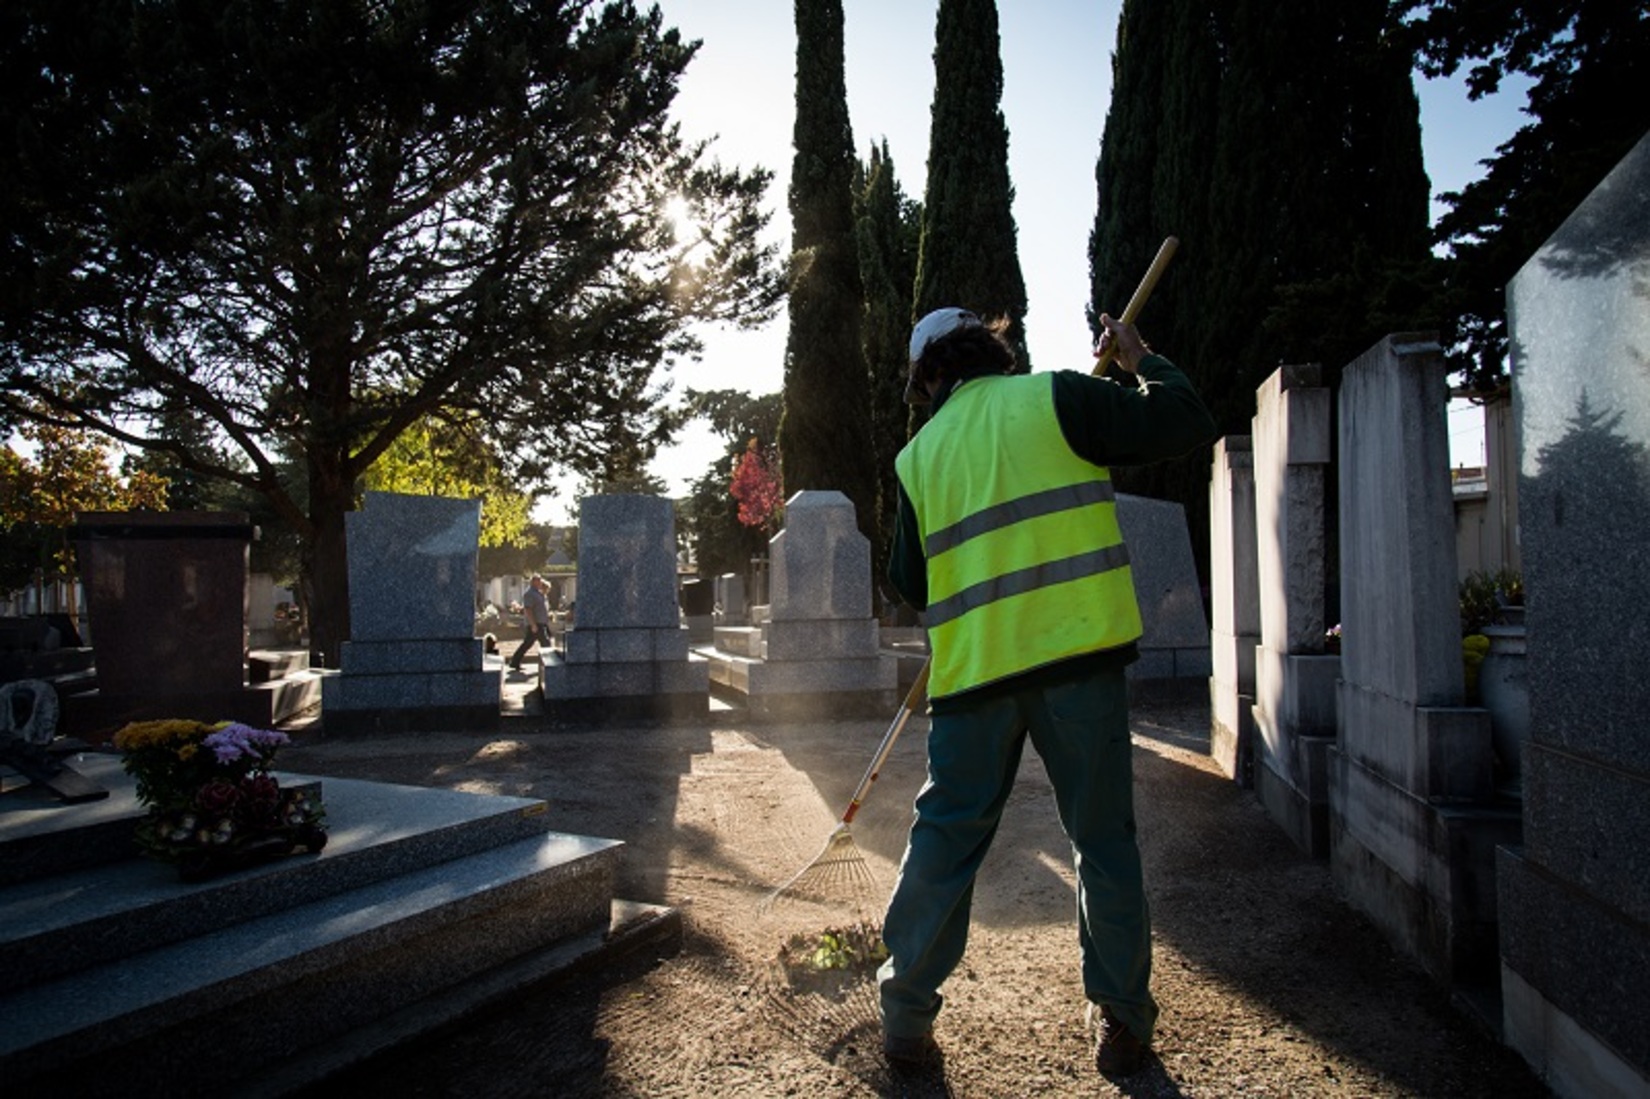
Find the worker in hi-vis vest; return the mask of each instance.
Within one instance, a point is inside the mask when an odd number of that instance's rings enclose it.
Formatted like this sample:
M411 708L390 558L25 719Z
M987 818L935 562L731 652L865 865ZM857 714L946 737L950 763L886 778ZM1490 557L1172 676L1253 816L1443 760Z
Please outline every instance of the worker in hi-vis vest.
M1097 355L1114 350L1132 385L1076 371L1016 375L1003 320L989 323L963 308L944 308L924 316L911 333L908 402L931 405L931 417L895 459L900 496L888 578L904 600L923 613L931 650L928 768L883 930L890 956L879 972L885 1054L896 1064L939 1060L932 1025L943 1001L938 989L964 954L975 876L995 833L1029 734L1053 784L1060 820L1074 848L1083 979L1100 1072L1113 1077L1138 1071L1147 1056L1158 1010L1149 990L1151 938L1135 829L1125 667L1135 659L1142 627L1108 467L1167 459L1213 441L1215 422L1185 374L1145 346L1134 327L1105 316Z

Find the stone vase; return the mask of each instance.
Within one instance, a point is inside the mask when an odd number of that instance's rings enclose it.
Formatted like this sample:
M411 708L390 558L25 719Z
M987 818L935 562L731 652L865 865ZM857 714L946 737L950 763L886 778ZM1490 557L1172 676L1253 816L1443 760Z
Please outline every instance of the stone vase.
M1520 613L1516 623L1487 626L1482 631L1490 643L1479 672L1479 689L1481 704L1491 715L1492 741L1497 762L1496 777L1498 789L1518 795L1522 788L1522 752L1530 732L1530 703L1526 664L1526 630Z

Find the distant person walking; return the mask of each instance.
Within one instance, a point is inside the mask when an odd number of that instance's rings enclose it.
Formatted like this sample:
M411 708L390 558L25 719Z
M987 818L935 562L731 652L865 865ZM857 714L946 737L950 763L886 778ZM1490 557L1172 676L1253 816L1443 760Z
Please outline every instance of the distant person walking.
M1107 1076L1131 1075L1144 1064L1159 1010L1149 990L1152 939L1135 828L1125 666L1135 660L1142 628L1108 466L1166 459L1213 440L1217 427L1185 374L1146 347L1133 327L1104 316L1100 352L1115 344L1120 365L1138 381L1124 385L1077 371L1015 375L1004 322L988 324L967 310L947 307L921 318L911 334L908 402L931 405L931 417L895 459L900 495L888 578L904 600L925 614L931 657L928 769L883 930L890 956L879 972L885 1054L891 1062L920 1063L939 1059L931 1028L941 1008L940 986L964 955L975 877L1000 823L1028 734L1052 781L1059 817L1074 851L1082 980L1096 1037L1096 1068Z
M539 646L541 664L551 642L549 631L548 584L540 574L533 574L521 603L524 629L523 640L511 658L510 665L513 671L520 671L523 660L535 643Z

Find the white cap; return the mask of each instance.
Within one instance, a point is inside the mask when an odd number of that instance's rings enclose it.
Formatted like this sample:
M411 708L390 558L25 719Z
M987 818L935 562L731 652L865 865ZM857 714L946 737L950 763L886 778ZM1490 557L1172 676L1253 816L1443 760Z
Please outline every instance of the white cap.
M944 307L931 312L918 321L913 329L909 346L909 360L913 365L917 362L928 345L935 340L962 328L982 326L982 321L975 313L958 307Z

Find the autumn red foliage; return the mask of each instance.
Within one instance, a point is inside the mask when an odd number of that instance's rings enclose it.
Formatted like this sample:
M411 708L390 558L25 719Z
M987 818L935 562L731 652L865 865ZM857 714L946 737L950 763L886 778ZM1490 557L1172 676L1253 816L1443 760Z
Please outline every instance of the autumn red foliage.
M739 502L738 517L742 525L760 528L771 533L778 528L783 508L784 495L778 463L769 448L762 448L754 437L735 464L730 487L731 494Z

